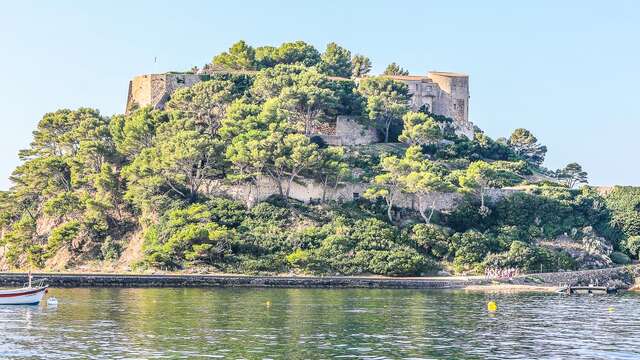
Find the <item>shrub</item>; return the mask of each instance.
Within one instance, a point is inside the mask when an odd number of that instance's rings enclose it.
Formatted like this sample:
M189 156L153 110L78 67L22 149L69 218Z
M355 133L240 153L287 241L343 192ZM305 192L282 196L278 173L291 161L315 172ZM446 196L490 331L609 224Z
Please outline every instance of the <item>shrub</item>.
M72 242L78 235L80 231L81 224L76 220L74 220L60 225L53 229L48 239L47 244L47 255L53 255L59 249L64 246L71 247Z
M412 231L411 238L424 253L439 259L443 259L447 255L449 246L449 235L441 228L432 224L418 224L412 227Z
M210 217L212 221L229 228L233 228L238 227L247 216L246 208L241 203L231 200L223 198L214 198L207 202L206 204L209 209L211 215Z
M395 276L410 275L417 275L426 272L431 272L438 267L434 261L429 261L418 253L415 249L403 246L397 247L387 251L375 250L370 252L371 257L368 265L368 269L371 273Z
M449 251L454 254L454 266L458 272L459 271L468 270L480 263L489 252L496 247L495 240L475 230L470 230L463 233L457 233L452 236L451 239Z
M640 236L632 236L627 239L625 244L628 251L631 256L638 258L640 258Z
M120 255L122 249L120 245L111 238L111 236L107 236L102 243L100 249L103 260L117 260Z
M488 255L483 263L483 267L513 268L517 268L526 272L537 271L556 271L560 269L568 270L576 268L575 262L566 252L555 252L549 249L532 245L519 241L515 241L511 243L508 252Z
M610 254L610 256L611 260L615 263L621 265L626 265L631 263L632 262L630 258L630 257L623 253L621 252L615 251Z

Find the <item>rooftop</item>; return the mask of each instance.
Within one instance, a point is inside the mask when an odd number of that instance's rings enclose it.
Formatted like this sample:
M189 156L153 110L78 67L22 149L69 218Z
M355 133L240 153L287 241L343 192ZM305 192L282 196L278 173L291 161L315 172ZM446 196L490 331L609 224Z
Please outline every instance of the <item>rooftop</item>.
M435 71L431 71L427 74L431 75L430 74L443 76L454 77L468 77L468 75L464 73L455 72Z

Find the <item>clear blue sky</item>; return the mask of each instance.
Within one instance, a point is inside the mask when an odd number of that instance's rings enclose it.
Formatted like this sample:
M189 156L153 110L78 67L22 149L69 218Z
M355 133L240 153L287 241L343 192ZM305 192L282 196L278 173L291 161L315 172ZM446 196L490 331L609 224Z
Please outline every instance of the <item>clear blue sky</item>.
M186 69L203 64L241 38L256 46L303 39L321 49L331 40L372 59L375 74L394 60L413 74L423 74L432 69L469 73L471 90L470 119L494 138L508 136L515 127L528 127L549 149L545 166L556 168L577 160L589 172L592 185L640 185L640 168L637 161L640 132L640 106L638 87L640 83L640 2L634 1L484 1L191 1L13 1L3 2L0 18L0 66L2 77L0 88L0 189L9 188L8 176L18 163L17 151L29 145L32 131L43 114L60 108L93 107L108 115L122 112L125 105L128 80L136 74Z

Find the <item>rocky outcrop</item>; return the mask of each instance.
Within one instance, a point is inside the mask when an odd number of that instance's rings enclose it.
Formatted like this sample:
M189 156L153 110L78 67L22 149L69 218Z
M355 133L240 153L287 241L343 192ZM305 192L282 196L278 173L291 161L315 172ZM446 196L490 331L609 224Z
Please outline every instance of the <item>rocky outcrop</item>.
M532 284L554 286L562 286L566 285L573 286L584 286L593 285L602 286L619 289L628 289L634 285L635 281L640 275L640 266L629 266L601 269L565 272L545 273L524 275L513 278L511 282L515 284L530 285Z
M610 257L611 253L614 251L612 244L603 237L597 235L591 225L580 229L575 229L570 235L564 234L550 241L541 241L540 245L554 249L563 251L570 255L576 262L581 270L588 269L597 269L610 267L614 265Z

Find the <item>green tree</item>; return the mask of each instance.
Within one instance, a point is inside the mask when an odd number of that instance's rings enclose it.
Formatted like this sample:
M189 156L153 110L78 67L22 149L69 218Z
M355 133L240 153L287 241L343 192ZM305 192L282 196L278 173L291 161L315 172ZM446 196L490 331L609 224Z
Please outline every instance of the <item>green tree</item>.
M224 52L214 57L212 61L213 64L232 70L254 70L256 66L256 51L244 41L241 40L231 46L228 52Z
M68 219L68 216L84 209L84 205L79 197L75 194L71 192L61 192L46 201L43 205L43 210L46 215L64 219Z
M113 116L109 126L111 135L116 147L117 151L129 159L132 159L144 149L153 145L153 140L157 128L163 123L169 121L169 117L167 113L158 110L154 110L150 107L144 107L127 116Z
M384 75L391 76L405 76L409 75L409 71L408 71L404 69L394 62L393 62L386 67L383 73Z
M274 97L278 97L284 88L290 87L295 85L299 74L307 70L304 66L296 65L278 64L279 65L259 71L251 89L251 94L259 101L264 102Z
M403 117L403 130L399 138L399 140L410 145L426 145L437 144L443 137L442 131L434 119L422 113L416 112L407 112Z
M266 68L273 67L277 64L277 56L278 48L271 46L263 46L255 48L255 56L256 64L258 69L262 69Z
M450 239L451 241L449 251L454 254L454 265L457 271L463 271L468 270L482 262L485 257L495 246L493 239L475 230L469 230L463 233L455 233Z
M227 108L233 100L233 82L222 80L209 80L211 81L200 82L190 87L182 88L178 89L172 96L171 100L166 104L166 108L171 111L176 111L182 116L193 119L198 126L204 129L209 135L216 135L220 126L221 121L225 116Z
M625 245L626 248L631 255L637 258L640 258L640 235L635 235L637 236L631 236L626 240Z
M311 45L303 41L297 41L293 42L284 43L277 49L276 56L277 63L288 64L299 64L308 67L313 66L319 63L321 59L320 54L317 49Z
M499 175L496 171L490 164L483 161L477 161L472 163L471 163L464 173L458 178L458 182L463 189L470 190L478 193L481 201L480 212L481 216L489 216L490 210L485 204L485 198L487 190L495 186L495 181Z
M387 215L390 222L393 222L392 209L398 197L403 190L405 185L405 176L411 171L411 164L404 159L399 158L395 156L388 156L381 159L380 166L382 170L382 174L375 176L372 182L372 186L365 191L364 196L368 199L384 198L387 206Z
M370 120L383 130L385 142L389 142L389 133L392 123L397 122L408 110L408 105L410 98L408 87L406 84L383 77L370 77L362 80L359 85L358 90L367 100L366 110Z
M517 128L511 135L508 141L508 144L518 156L531 163L538 166L543 163L547 150L546 146L539 144L537 139L529 130L522 128Z
M290 117L296 127L298 126L304 129L304 135L310 135L313 131L314 126L325 116L333 111L338 105L339 100L333 90L329 85L327 77L312 69L301 72L295 78L294 84L283 89L279 97L279 101L284 108L290 111Z
M578 163L570 163L563 168L556 171L556 177L560 180L567 186L571 188L580 183L587 183L588 174L582 168Z
M321 201L325 203L327 191L330 188L336 189L339 186L340 182L348 178L351 174L348 164L344 161L345 155L344 149L340 147L329 147L320 151L319 159L313 166L310 176L315 176L322 185L323 189Z
M124 171L126 177L131 184L128 191L130 197L134 197L138 194L153 193L155 188L159 190L162 186L167 186L175 193L186 199L195 199L205 180L213 178L223 170L221 166L220 142L199 131L193 120L178 118L162 125L159 129L153 147L144 150Z
M360 78L368 75L371 70L371 62L369 58L363 55L354 55L351 61L352 66L351 71L351 78Z
M333 42L328 44L324 53L322 54L320 63L318 65L318 69L320 72L329 76L343 77L347 78L351 76L351 70L352 66L351 59L351 52Z
M435 210L437 203L437 197L434 196L435 193L441 193L452 192L455 188L447 179L444 175L445 171L433 162L413 154L420 154L420 149L416 146L412 146L407 151L405 158L405 162L409 163L410 172L402 179L404 192L414 195L417 202L419 212L425 223L429 224ZM430 207L430 212L428 216L426 212Z
M80 147L80 143L84 140L93 140L95 135L90 124L108 123L108 119L101 116L98 110L87 108L81 108L77 110L62 109L52 113L45 114L38 124L36 129L33 133L33 140L30 145L30 149L21 150L19 154L21 159L24 160L37 156L75 156Z

